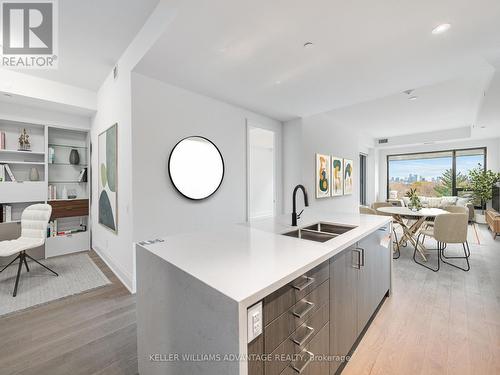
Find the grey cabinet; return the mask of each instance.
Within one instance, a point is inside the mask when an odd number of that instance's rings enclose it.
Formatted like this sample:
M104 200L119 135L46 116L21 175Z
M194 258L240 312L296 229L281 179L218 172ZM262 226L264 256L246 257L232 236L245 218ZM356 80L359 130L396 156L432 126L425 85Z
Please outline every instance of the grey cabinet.
M361 252L361 265L359 269L358 276L358 333L362 332L366 325L390 287L390 276L391 250L380 245L380 243L384 236L388 235L387 228L382 228L359 242L358 246Z
M333 374L341 364L340 358L348 353L355 341L358 335L357 326L357 298L358 270L360 258L360 252L355 249L355 247L351 247L343 252L337 257L330 259L330 345L331 353L334 357L330 364L330 373Z
M341 360L350 352L353 346L390 287L390 277L391 249L380 245L382 238L390 233L389 228L387 227L373 233L362 240L357 244L347 249L338 256L330 260L330 342L331 354L335 356L330 365L330 373L334 374L342 364Z

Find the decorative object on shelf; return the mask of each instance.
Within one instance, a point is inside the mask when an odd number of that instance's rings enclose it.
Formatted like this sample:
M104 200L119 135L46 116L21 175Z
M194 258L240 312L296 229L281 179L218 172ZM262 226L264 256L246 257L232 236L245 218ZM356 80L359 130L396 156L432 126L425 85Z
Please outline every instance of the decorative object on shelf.
M100 134L98 138L98 163L99 167L98 190L99 197L98 208L98 222L105 227L116 233L118 232L117 197L117 130L118 124L115 124L108 129Z
M75 189L70 189L67 191L67 195L68 199L76 199L77 197L77 193Z
M406 195L410 200L408 207L413 211L418 211L422 208L422 204L419 197L418 198L417 192L415 188L411 188L406 194Z
M353 161L349 159L343 159L344 171L344 195L349 195L353 193L353 180L354 182L353 175L354 171L353 170Z
M333 156L331 158L332 164L331 170L332 172L332 179L331 177L332 185L332 196L339 196L343 195L343 159Z
M329 197L331 193L330 179L331 175L330 171L331 165L330 166L331 159L329 155L316 154L316 171L315 175L316 197L317 199Z
M29 140L29 136L26 130L26 128L25 127L19 137L19 151L31 151L31 145Z
M62 192L61 199L68 199L68 192L66 186L63 186Z
M486 223L485 213L486 205L493 197L493 188L500 180L500 173L496 173L478 164L476 168L469 170L469 176L470 188L474 197L481 202L482 209L481 214L476 213L475 218L476 223Z
M80 162L80 157L78 151L79 150L73 149L70 151L69 160L70 164L74 165L78 165Z
M33 167L32 167L30 171L29 177L30 181L39 181L39 173L37 168Z
M49 147L48 150L48 162L49 164L53 164L55 161L55 149L53 147Z
M221 153L215 144L206 138L199 136L192 136L183 139L176 144L170 154L168 165L169 176L176 190L185 197L192 200L200 200L208 198L216 192L221 185L224 177L224 161Z

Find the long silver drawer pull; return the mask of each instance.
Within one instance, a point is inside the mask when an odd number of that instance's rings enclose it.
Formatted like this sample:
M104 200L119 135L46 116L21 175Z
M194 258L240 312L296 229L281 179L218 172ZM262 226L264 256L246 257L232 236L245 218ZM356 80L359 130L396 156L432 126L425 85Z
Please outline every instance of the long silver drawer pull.
M302 277L307 281L299 285L292 285L292 287L298 291L302 291L303 290L314 283L315 281L315 279L311 277L305 276Z
M309 355L309 359L305 362L301 368L299 368L293 364L291 364L292 369L296 371L300 375L313 360L314 359L314 355L312 352L305 350L304 349L304 353L306 353Z
M362 268L361 267L361 250L357 249L353 249L352 252L352 254L357 254L357 258L356 262L353 261L352 267L358 269Z
M307 301L304 302L308 305L303 311L299 312L297 312L293 311L292 314L296 317L300 319L301 319L305 316L314 308L315 304L311 302Z
M300 340L298 339L292 339L292 340L296 345L301 346L314 334L314 328L306 325L305 327L308 331Z

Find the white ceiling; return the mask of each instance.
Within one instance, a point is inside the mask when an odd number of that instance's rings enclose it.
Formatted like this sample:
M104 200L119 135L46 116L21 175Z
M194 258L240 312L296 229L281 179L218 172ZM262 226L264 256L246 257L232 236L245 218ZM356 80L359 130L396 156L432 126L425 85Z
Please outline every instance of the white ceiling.
M157 4L159 0L59 0L59 68L55 70L23 70L24 73L96 91L110 72L114 65L143 25Z
M473 121L483 80L482 73L492 69L486 60L498 62L500 47L500 0L383 0L377 1L355 0L252 0L184 0L181 5L176 18L136 68L139 73L197 92L248 108L281 120L310 115L380 98L385 102L398 101L396 94L410 88L422 88L422 93L436 89L432 94L449 114L439 114L439 107L431 108L435 125L440 117L456 127ZM451 31L441 35L431 35L431 29L443 22L452 23ZM305 50L302 45L309 40L315 43L314 47ZM474 82L474 76L479 72L480 82ZM386 131L397 131L392 124ZM415 105L423 107L424 99Z
M481 104L485 88L491 80L492 68L481 71L465 74L459 78L415 89L411 95L402 92L382 98L338 109L328 112L334 123L342 124L352 129L362 130L365 135L375 138L380 138L437 131L471 126L475 124L478 110ZM417 100L409 100L409 96L416 96Z

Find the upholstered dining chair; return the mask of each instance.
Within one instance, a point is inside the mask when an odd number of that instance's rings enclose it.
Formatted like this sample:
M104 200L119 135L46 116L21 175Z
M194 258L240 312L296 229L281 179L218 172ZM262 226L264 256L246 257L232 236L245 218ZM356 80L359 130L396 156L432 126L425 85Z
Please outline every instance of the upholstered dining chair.
M386 216L391 216L393 215L377 211L378 208L388 207L392 207L395 206L391 203L387 202L375 202L371 205L373 209L377 215ZM398 222L394 220L392 221L393 225L393 230L396 247L395 255L396 254L398 254L392 258L397 259L400 257L400 250L399 241L397 236L396 227L398 224Z
M359 205L359 213L361 214L382 215L382 213L379 213L376 209L361 205L360 207ZM397 235L395 228L395 223L393 220L393 226L394 242L396 245L396 250L394 253L398 254L392 258L397 259L400 257L400 250L399 243ZM388 204L391 206L393 205Z
M415 248L413 258L416 263L425 267L435 272L439 271L440 267L440 262L442 262L464 271L470 271L470 265L469 261L470 253L470 248L467 240L468 224L468 213L463 212L459 213L449 213L436 216L433 226L423 230L418 234ZM433 237L437 242L437 268L434 268L418 261L416 257L417 249L421 236L426 236ZM446 256L445 251L448 244L462 244L464 256ZM465 259L467 267L461 267L444 260L446 259Z
M47 235L47 227L52 211L52 207L47 204L34 204L26 208L23 212L21 218L21 235L18 239L0 242L0 257L7 257L18 254L15 258L0 271L2 272L19 259L18 269L13 294L16 298L22 266L26 266L26 271L29 272L27 259L33 261L54 274L55 276L59 276L56 272L29 256L25 251L44 245Z

